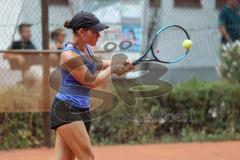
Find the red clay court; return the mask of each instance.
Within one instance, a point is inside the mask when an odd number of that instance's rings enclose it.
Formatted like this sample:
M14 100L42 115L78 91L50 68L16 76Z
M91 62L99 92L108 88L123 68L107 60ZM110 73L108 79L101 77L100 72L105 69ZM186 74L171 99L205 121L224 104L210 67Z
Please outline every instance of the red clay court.
M94 151L96 156L96 160L239 160L240 158L239 147L240 149L240 141L235 141L231 142L216 142L210 143L206 142L202 143L188 143L166 144L158 144L154 145L150 144L144 145L132 145L110 146L95 146ZM54 156L54 149L42 148L36 149L27 149L4 151L0 151L0 160L53 160Z

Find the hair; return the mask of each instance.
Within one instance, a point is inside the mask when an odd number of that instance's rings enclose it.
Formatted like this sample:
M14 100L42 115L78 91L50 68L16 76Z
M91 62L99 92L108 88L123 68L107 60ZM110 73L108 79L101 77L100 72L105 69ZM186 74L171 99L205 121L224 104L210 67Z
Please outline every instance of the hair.
M18 27L19 34L22 30L22 28L27 27L31 27L32 25L28 23L21 23Z
M55 30L51 32L50 36L52 40L55 40L57 36L59 36L63 31L64 33L64 29L62 28L59 28L55 29Z
M74 34L77 34L77 32L80 28L79 29L75 29L73 28L70 20L67 20L66 22L65 20L64 27L68 29L72 29Z
M71 21L67 20L66 22L65 20L64 27L68 29L72 29L74 34L77 34L77 31L82 28L76 28L76 29L72 27ZM86 30L89 28L83 28L82 29Z
M68 29L72 29L71 21L67 20L66 22L65 20L64 27Z

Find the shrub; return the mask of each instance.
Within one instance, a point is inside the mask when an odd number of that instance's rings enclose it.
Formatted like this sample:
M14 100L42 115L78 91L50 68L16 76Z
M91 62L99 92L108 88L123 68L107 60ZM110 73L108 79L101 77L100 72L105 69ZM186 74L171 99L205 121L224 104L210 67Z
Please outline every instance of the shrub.
M240 69L239 71L240 65L240 41L236 41L232 44L228 43L227 44L222 46L221 50L220 55L222 62L220 69L220 71L222 75L225 79L229 80L232 82L240 82Z
M240 95L240 85L230 83L226 81L208 83L194 80L175 86L173 91L167 95L156 98L145 98L139 99L137 105L133 107L128 106L121 100L118 107L107 116L94 120L91 129L91 138L93 143L97 144L148 143L169 142L182 141L231 140L240 139L240 103L239 99ZM41 146L43 139L43 122L41 113L0 113L0 149L31 147ZM161 113L166 115L170 113L176 115L186 113L186 119L171 119L165 116L158 117ZM145 122L142 120L152 120L150 119L143 119L147 116L157 117L152 121ZM25 101L22 105L26 105ZM22 103L19 100L19 105Z

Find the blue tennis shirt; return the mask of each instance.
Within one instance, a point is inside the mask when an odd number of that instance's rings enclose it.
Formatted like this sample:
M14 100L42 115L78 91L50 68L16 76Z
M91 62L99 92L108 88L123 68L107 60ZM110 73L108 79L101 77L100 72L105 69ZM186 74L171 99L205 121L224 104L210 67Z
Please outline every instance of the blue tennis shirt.
M70 75L68 71L63 68L63 66L60 66L61 74L61 81L59 89L56 95L57 98L70 103L72 104L72 106L79 108L89 108L90 106L90 89L79 82L72 76ZM68 42L65 46L63 50L64 51L69 51L69 50L74 52L81 56L84 63L91 73L94 74L96 71L96 66L94 62L94 58L93 57L93 62L88 59L80 50L76 49L76 48L73 43ZM93 56L93 52L88 45L85 45L85 47L88 53L91 57Z

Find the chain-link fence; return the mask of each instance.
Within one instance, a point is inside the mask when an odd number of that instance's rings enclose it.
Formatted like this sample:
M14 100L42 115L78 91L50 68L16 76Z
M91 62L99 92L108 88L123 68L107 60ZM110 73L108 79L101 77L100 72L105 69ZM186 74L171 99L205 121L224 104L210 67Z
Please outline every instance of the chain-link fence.
M174 83L180 83L194 77L205 80L215 80L219 79L218 68L219 60L218 56L220 48L220 34L218 28L218 18L221 5L223 5L223 1L216 0L210 1L206 0L192 1L168 0L119 0L61 0L59 1L49 0L48 10L49 8L49 29L50 49L53 50L61 49L66 42L71 40L71 31L63 28L63 25L66 20L70 20L73 15L81 10L93 12L104 23L108 24L110 28L102 32L100 40L94 48L99 56L106 58L110 57L116 53L123 52L131 59L142 54L148 45L155 32L162 27L171 24L177 24L183 26L189 33L194 44L192 50L185 60L175 64L167 65L168 71L161 79ZM0 50L15 49L29 49L42 50L42 21L41 0L7 0L0 2L1 12L0 33L2 40L0 44ZM30 86L37 84L41 84L43 77L43 66L41 52L35 52L30 54L20 53L8 53L4 52L0 55L1 63L0 68L1 72L0 79L0 83L3 89L16 87L17 84L26 84ZM31 44L24 44L18 40L23 39L19 26L21 24L30 24L31 34L27 35L31 39ZM59 53L50 53L50 70L53 70L59 63ZM121 42L128 39L132 45L126 50L121 49ZM115 48L108 53L101 53L97 51L109 50L108 46ZM61 42L55 42L57 35L63 36L59 38ZM41 95L37 101L41 101ZM157 70L157 67L151 70Z

